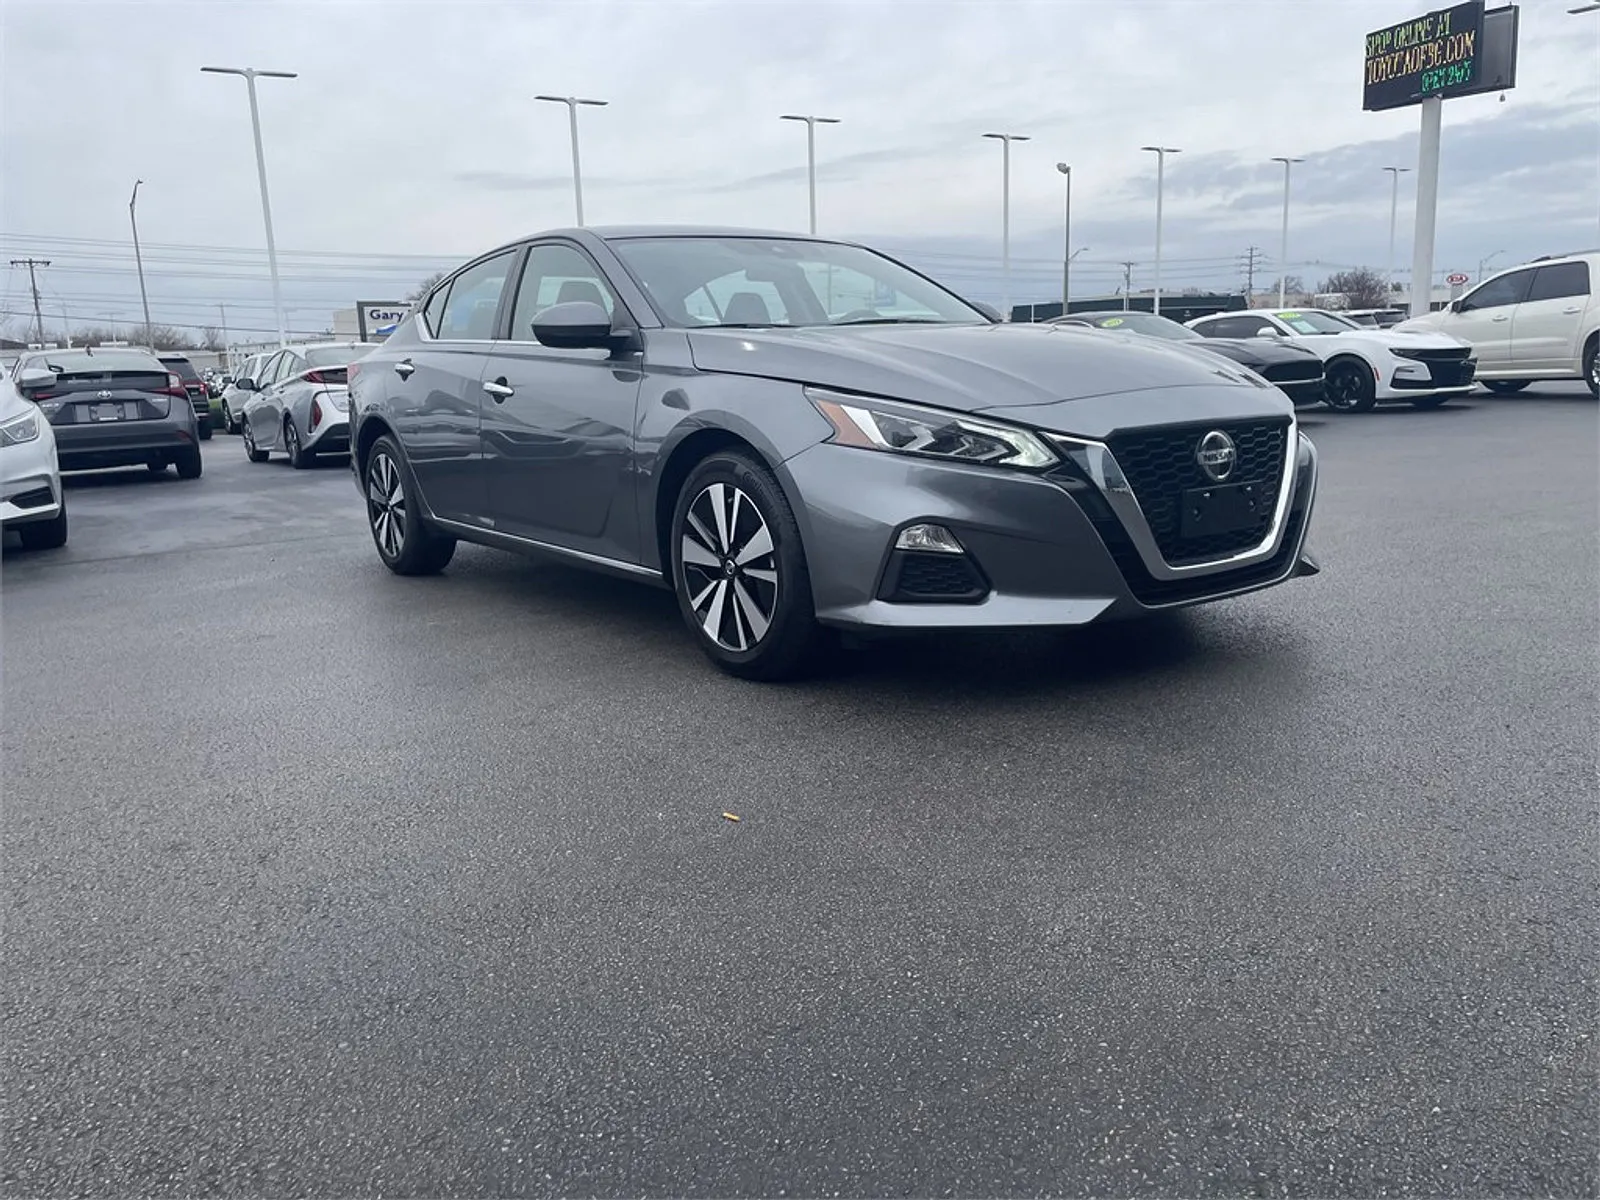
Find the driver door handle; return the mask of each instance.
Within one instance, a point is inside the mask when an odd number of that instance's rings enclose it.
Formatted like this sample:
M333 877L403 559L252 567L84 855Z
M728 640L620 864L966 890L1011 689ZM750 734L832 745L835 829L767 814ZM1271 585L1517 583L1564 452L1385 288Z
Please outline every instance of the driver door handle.
M1576 314L1582 311L1581 306L1576 306L1572 307L1569 307L1562 310L1564 315L1571 315Z
M505 377L503 376L498 379L483 383L481 388L493 398L496 403L501 403L507 398L514 395L514 389L506 383Z
M410 359L408 358L395 363L393 369L402 379L408 379L415 369Z
M1497 323L1507 321L1509 318L1507 314L1503 314L1492 317L1492 321Z

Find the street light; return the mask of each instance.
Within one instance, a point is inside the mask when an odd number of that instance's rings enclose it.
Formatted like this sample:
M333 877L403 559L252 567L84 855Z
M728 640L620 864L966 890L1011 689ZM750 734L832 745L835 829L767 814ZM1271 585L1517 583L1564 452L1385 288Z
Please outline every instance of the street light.
M1596 2L1584 4L1567 10L1569 14L1577 15L1592 12L1600 11L1600 0L1596 0Z
M1409 173L1411 168L1387 166L1382 169L1392 175L1391 215L1389 234L1389 246L1387 276L1386 283L1390 294L1386 299L1386 303L1392 302L1397 210L1398 200L1398 178L1400 174Z
M809 233L814 236L817 232L816 209L816 179L814 130L816 124L837 124L842 122L837 118L803 115L789 114L780 116L780 120L804 122L807 127L807 156L809 215Z
M546 95L539 95L534 98L539 101L565 104L568 108L569 116L574 189L575 193L576 223L580 228L584 225L582 188L577 115L577 107L582 106L605 106L609 103L604 100Z
M144 276L142 268L142 261L136 221L136 206L138 190L143 181L136 180L132 193L129 206L133 238L145 326L147 348L155 350Z
M1487 265L1494 258L1507 252L1504 250L1497 250L1479 261L1476 281L1480 281L1484 278Z
M1031 136L1000 133L984 133L982 137L1000 141L1003 149L1002 161L1003 177L1002 206L1003 307L1003 320L1011 321L1010 264L1009 239L1010 228L1009 211L1010 204L1009 185L1010 147L1012 142L1031 140Z
M202 72L241 76L246 80L260 190L279 344L287 344L286 327L281 295L281 288L272 223L268 185L262 140L255 81L259 77L294 79L298 73L247 68L201 67Z
M1280 272L1278 306L1282 310L1286 305L1286 284L1288 260L1288 231L1291 164L1300 163L1305 159L1280 156L1274 156L1271 161L1284 163L1284 190L1280 250Z
M1180 153L1181 149L1156 146L1142 146L1140 151L1156 153L1158 157L1158 171L1156 209L1156 226L1153 301L1153 312L1156 316L1160 314L1162 231L1164 176L1164 162L1166 155Z
M1070 296L1070 262L1074 256L1071 251L1071 190L1072 168L1068 163L1058 162L1055 168L1063 175L1065 182L1062 296L1062 315L1066 316L1069 312Z

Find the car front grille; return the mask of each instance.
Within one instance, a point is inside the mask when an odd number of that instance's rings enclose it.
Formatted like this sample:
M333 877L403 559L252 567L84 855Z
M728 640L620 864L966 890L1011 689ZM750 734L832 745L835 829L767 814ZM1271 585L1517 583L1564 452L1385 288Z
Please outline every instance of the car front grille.
M1393 353L1397 356L1430 364L1437 363L1458 363L1468 358L1471 354L1471 347L1464 346L1457 348L1394 348Z
M968 555L909 551L896 551L889 562L879 594L881 599L897 603L974 603L984 598L990 591L986 579Z
M1278 420L1189 425L1123 432L1107 441L1136 498L1164 559L1173 566L1220 558L1256 546L1267 537L1283 480L1288 421ZM1191 489L1219 487L1201 468L1196 456L1200 440L1213 430L1221 430L1233 440L1236 454L1235 467L1221 486L1252 484L1257 490L1260 515L1249 525L1220 534L1187 537L1183 532L1183 493Z

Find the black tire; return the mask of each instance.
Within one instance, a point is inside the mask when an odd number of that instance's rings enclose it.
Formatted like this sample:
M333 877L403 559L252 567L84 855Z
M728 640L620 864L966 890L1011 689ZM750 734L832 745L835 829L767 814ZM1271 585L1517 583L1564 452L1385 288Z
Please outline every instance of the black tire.
M47 521L29 523L18 527L18 532L24 547L31 550L57 549L65 545L68 539L68 520L65 502L63 495L61 508L57 516Z
M238 420L224 401L221 406L221 413L225 432L231 435L239 433Z
M1593 396L1600 400L1600 336L1590 337L1584 352L1583 367L1584 378Z
M1324 402L1328 408L1341 413L1369 412L1376 405L1376 385L1371 368L1362 360L1352 358L1337 359L1328 365L1325 376Z
M787 499L768 469L750 453L723 450L705 459L690 472L678 495L669 532L671 581L684 620L703 652L724 671L743 678L773 682L815 672L830 661L838 639L816 622L809 573L799 528ZM686 561L686 538L698 561ZM726 521L714 520L719 501ZM771 547L767 552L751 554L761 543Z
M244 448L250 462L259 464L267 462L269 458L269 451L257 448L249 420L245 419L240 422Z
M1492 393L1504 395L1514 394L1523 390L1529 386L1531 381L1521 380L1479 380Z
M179 478L188 480L197 479L202 475L203 463L201 452L197 446L180 452L174 460Z
M148 462L147 467L152 475L163 475L170 464L163 460Z
M452 558L457 544L456 539L431 527L421 514L420 506L414 500L416 493L414 479L395 440L385 434L374 443L368 455L363 473L369 528L381 560L394 573L402 575L431 575L442 571Z
M307 469L313 464L314 456L304 449L296 426L291 415L285 414L283 425L283 442L291 467L297 470Z
M200 418L197 423L197 435L200 441L210 440L213 434L213 430L208 417L204 418Z

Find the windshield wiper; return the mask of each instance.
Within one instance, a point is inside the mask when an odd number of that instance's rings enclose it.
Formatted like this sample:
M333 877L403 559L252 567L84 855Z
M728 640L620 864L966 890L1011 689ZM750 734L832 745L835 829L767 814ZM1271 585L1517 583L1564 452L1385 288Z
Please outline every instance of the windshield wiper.
M872 317L830 322L829 324L835 326L870 325L915 324L943 324L950 323L940 318L902 317Z
M692 329L755 329L794 328L795 326L786 323L772 322L720 322L699 324L690 327Z

